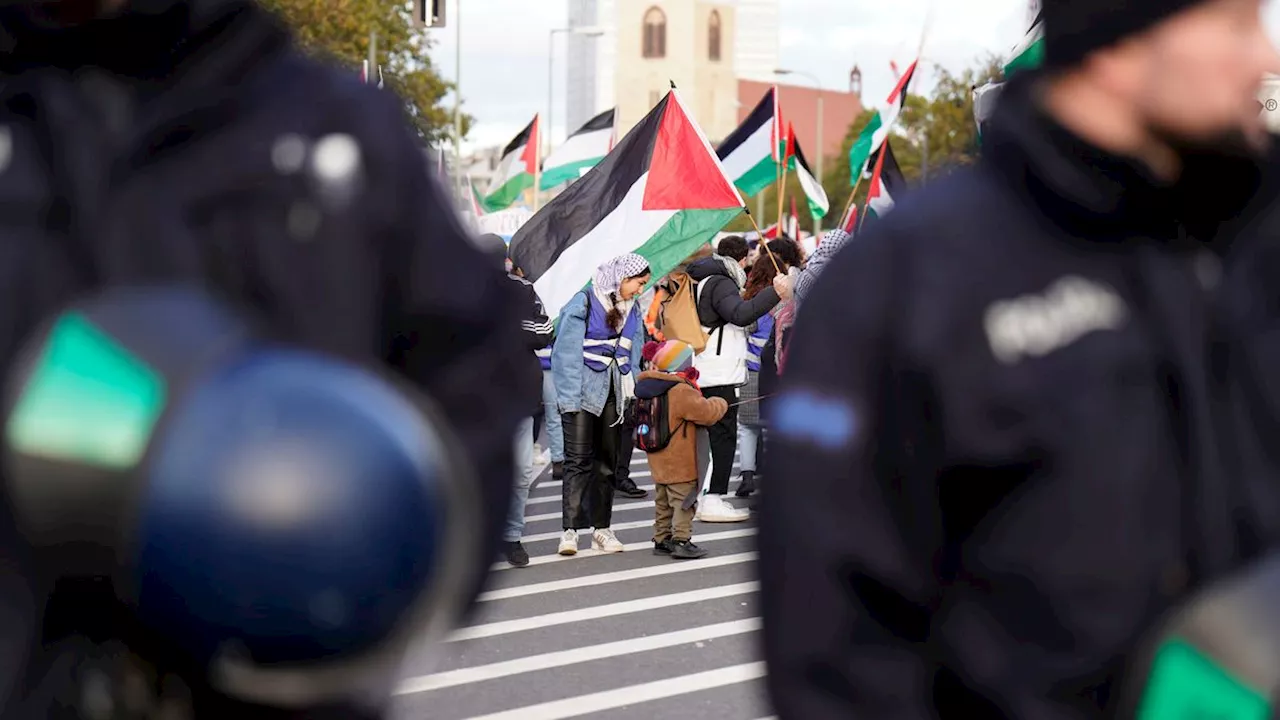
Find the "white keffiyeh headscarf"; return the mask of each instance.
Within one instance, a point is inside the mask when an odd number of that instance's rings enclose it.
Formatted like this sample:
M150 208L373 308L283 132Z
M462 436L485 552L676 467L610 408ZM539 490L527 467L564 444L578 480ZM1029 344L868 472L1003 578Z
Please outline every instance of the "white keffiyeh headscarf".
M597 269L593 279L592 287L594 295L607 312L615 307L620 313L620 323L624 323L634 303L634 298L624 301L618 293L623 281L646 273L649 269L649 263L644 257L634 253L629 253L614 258L600 265Z

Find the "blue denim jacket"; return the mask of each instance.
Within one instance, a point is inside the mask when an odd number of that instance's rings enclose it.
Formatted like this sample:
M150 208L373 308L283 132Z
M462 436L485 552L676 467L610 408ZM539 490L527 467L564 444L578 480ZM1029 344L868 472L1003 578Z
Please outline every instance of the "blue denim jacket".
M584 364L582 346L585 337L588 313L587 289L576 294L563 308L559 317L556 337L552 353L552 371L560 413L585 411L597 416L601 415L612 383L617 395L621 396L621 377L616 365L603 372L593 371ZM637 374L641 365L644 340L644 326L640 312L640 304L636 303L630 312L637 317L631 353L631 372Z

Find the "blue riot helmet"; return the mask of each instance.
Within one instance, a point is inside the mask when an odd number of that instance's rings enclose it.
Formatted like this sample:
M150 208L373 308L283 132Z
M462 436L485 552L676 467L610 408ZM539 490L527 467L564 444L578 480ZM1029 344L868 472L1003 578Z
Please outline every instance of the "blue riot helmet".
M359 698L375 704L391 695L400 658L408 643L437 641L455 625L469 599L462 596L489 564L473 535L482 514L480 493L446 421L429 399L366 366L278 343L208 296L185 288L115 289L65 310L30 339L9 377L5 406L4 479L19 527L46 566L63 578L110 578L116 595L147 629L166 639L219 694L259 705L292 709Z

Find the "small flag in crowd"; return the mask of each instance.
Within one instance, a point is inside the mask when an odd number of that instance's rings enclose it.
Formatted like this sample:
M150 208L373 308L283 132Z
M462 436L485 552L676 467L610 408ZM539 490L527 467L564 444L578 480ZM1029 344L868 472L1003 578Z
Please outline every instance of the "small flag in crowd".
M534 285L549 314L555 317L573 295L588 284L599 264L626 252L638 252L648 260L655 278L664 275L707 242L733 218L744 210L744 204L698 125L687 112L673 89L625 136L605 159L543 208L518 230L511 242L512 259Z
M778 146L784 137L781 133L778 114L777 89L771 88L738 128L722 141L717 151L726 173L743 194L753 196L777 181L778 173Z
M1038 67L1042 63L1044 51L1043 20L1042 14L1038 13L1032 22L1025 36L1013 50L1010 59L1003 68L1006 78L1018 72Z
M468 187L470 188L471 206L474 216L478 218L484 216L486 212L483 206L483 199L475 185L474 181L468 176Z
M792 139L792 155L791 166L796 172L797 177L807 199L811 216L815 218L825 217L829 210L829 199L821 183L811 170L793 130L790 130Z
M829 211L829 201L821 184L811 170L789 123L780 135L777 130L781 126L776 88L771 88L739 127L722 142L717 153L728 175L743 194L754 196L778 180L778 158L786 158L787 167L795 170L808 200L811 213L814 217L823 217Z
M615 140L615 109L610 109L593 118L566 139L565 143L550 153L543 165L541 189L548 190L562 184L576 180L601 161L612 148Z
M861 132L850 152L851 177L855 183L857 178L863 175L866 169L874 164L873 154L881 147L905 104L910 82L914 78L918 61L912 63L901 77L886 102L886 106L875 113L868 124Z
M539 124L539 116L535 115L533 119L504 149L495 174L481 203L488 213L504 209L510 206L527 190L533 186L538 167L538 145L540 141Z
M869 217L880 218L893 209L896 200L906 189L906 182L892 151L891 144L886 141L878 157L876 166L872 174L866 202L866 210L863 222Z

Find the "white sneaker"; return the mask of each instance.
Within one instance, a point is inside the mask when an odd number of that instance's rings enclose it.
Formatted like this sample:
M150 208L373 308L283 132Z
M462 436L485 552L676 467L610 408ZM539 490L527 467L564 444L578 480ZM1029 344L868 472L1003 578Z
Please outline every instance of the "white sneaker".
M706 494L700 499L695 516L695 520L711 523L732 523L748 521L750 515L749 510L736 508L724 500L723 495L713 494Z
M576 530L569 529L564 531L558 547L558 555L569 556L575 555L578 551L578 534Z
M617 553L625 551L624 545L619 541L612 530L608 528L596 529L593 534L593 545L596 550L606 553Z

